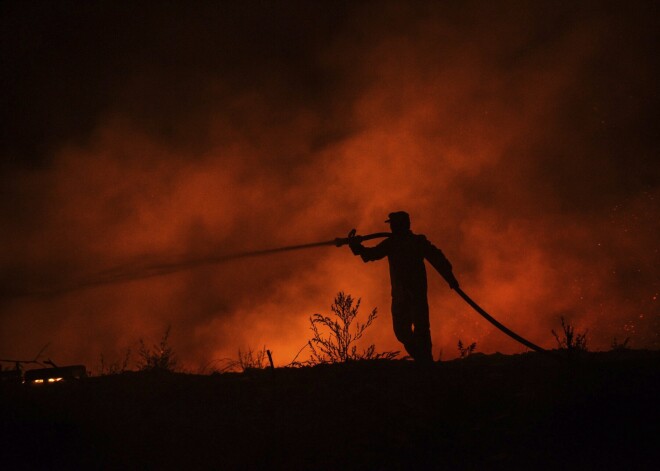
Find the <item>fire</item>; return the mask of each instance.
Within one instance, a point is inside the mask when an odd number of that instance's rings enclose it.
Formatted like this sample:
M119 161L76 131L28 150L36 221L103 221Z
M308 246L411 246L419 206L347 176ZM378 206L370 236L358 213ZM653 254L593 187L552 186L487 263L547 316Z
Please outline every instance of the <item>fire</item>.
M195 17L165 32L127 28L123 41L93 36L111 49L99 56L86 47L89 31L102 35L114 28L69 28L50 35L48 21L34 26L31 12L17 7L12 23L22 34L6 34L4 51L10 51L6 95L7 139L0 140L2 163L0 343L3 356L28 355L49 342L51 354L65 362L98 365L100 356L118 359L141 340L157 339L170 324L172 346L183 367L193 371L214 360L236 356L237 349L269 347L283 365L309 340L309 315L326 311L339 290L363 299L363 306L378 307L379 316L365 340L381 350L401 350L390 325L390 290L386 262L364 265L346 250L330 247L233 262L51 296L25 295L81 282L102 271L112 278L114 268L133 269L343 237L355 226L360 234L388 230L382 221L394 209L411 212L413 231L424 234L448 256L464 291L506 326L545 348L554 346L550 332L563 316L590 331L592 348L607 348L625 325L638 348L658 347L659 290L657 134L647 127L656 122L657 103L652 70L655 33L637 7L580 9L560 5L542 13L533 2L482 11L470 2L431 2L423 7L326 2L342 14L317 19L314 35L306 36L305 17L262 35L251 34L252 17L228 18L238 29L230 44L215 18ZM515 353L520 347L477 316L429 269L429 297L434 353L451 359L458 339L477 341L477 351ZM177 45L164 56L145 44L159 44L159 33ZM52 38L52 47L40 48L42 37ZM51 78L72 86L52 87ZM204 34L188 34L188 24Z

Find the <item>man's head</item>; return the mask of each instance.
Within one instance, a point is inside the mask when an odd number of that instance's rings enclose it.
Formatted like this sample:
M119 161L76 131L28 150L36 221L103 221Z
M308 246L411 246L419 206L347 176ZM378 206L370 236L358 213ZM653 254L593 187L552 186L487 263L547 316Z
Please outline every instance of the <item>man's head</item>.
M410 230L410 218L408 213L404 211L397 211L389 214L389 218L385 222L390 224L391 229L392 233L402 233L406 232Z

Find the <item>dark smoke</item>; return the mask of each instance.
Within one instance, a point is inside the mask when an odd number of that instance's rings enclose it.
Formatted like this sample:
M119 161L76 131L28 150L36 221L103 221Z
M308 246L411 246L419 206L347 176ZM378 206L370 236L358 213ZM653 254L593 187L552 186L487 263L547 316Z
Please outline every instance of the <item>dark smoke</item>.
M363 265L346 250L302 251L213 265L143 279L138 269L170 270L182 261L344 236L354 226L362 233L386 230L383 220L391 210L409 210L415 231L424 233L447 254L465 291L504 324L545 348L554 346L550 331L563 315L588 332L592 348L608 348L612 339L630 337L634 347L657 347L659 328L659 186L658 7L652 2L623 6L612 2L248 2L140 4L133 2L3 2L1 7L0 200L0 357L30 357L48 342L54 361L94 364L101 353L110 358L142 338L157 338L172 324L172 342L181 359L192 367L267 343L279 364L289 361L309 337L307 316L326 309L336 292L343 289L380 310L369 339L383 349L399 349L389 327L389 290L386 264ZM480 351L520 351L518 346L468 310L437 276L429 278L435 352L451 357L458 339L477 342ZM108 283L101 276L93 289L63 291L60 296L16 299L15 294L70 287L112 266L126 271L103 275L126 283Z

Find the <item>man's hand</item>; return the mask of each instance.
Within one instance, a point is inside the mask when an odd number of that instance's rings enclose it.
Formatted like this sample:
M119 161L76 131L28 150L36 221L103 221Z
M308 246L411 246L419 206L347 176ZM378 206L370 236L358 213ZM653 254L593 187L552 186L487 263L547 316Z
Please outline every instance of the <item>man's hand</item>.
M348 235L348 245L354 255L360 255L364 248L361 244L361 240L357 237L355 237L356 229L352 229Z

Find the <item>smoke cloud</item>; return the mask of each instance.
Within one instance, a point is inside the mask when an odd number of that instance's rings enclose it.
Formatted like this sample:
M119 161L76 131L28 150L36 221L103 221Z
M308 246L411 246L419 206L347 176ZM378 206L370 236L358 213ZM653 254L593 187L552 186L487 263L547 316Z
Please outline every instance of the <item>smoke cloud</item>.
M50 342L46 355L61 363L85 363L94 369L100 355L115 359L140 339L156 341L171 324L171 341L183 365L193 370L247 348L270 347L278 364L287 364L310 337L308 317L326 311L340 289L362 299L363 310L378 307L379 317L366 338L381 350L401 350L390 328L388 263L363 264L347 250L329 247L238 260L48 296L18 296L74 284L119 267L126 269L334 239L356 227L360 233L381 232L388 212L407 209L415 232L423 233L447 254L463 289L501 322L543 347L556 346L549 330L560 328L560 315L588 334L590 348L603 349L629 336L635 348L658 348L660 326L658 109L657 6L536 2L530 4L475 2L221 2L190 6L175 2L155 6L116 2L33 4L19 2L2 5L2 151L0 347L1 358L29 357ZM429 295L435 356L455 357L456 341L477 342L479 351L514 353L524 349L475 314L429 269Z

